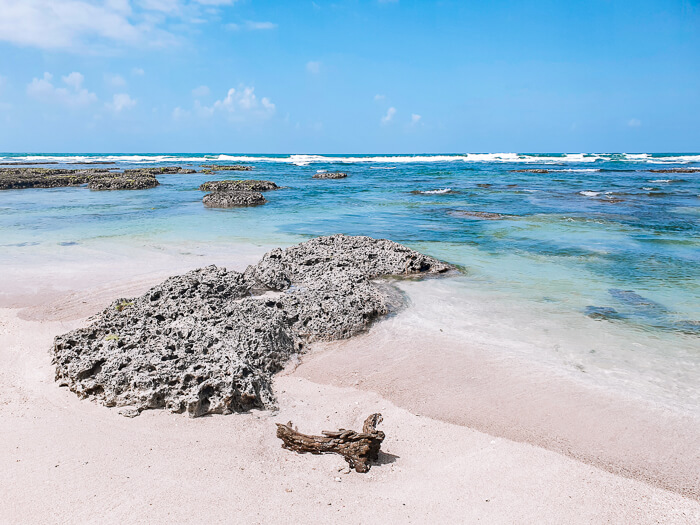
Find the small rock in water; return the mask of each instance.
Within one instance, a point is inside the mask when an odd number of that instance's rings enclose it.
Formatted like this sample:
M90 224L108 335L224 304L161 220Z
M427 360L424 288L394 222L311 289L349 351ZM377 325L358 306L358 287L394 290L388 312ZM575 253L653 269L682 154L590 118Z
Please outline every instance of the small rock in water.
M222 180L220 181L209 181L202 184L199 188L202 191L214 192L221 191L254 191L258 192L279 189L279 187L273 182L265 180Z
M203 202L206 207L226 208L254 206L265 204L267 201L260 192L249 191L217 191L203 196Z
M349 175L344 172L318 172L312 176L317 179L338 179L345 178Z

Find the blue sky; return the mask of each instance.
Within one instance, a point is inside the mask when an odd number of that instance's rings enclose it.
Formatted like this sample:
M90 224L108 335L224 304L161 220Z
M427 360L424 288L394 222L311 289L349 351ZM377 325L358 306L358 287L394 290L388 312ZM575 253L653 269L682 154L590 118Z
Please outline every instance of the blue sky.
M697 0L483 1L337 0L333 1L211 0L0 0L0 152L244 152L253 153L570 152L695 152L700 150L700 4Z

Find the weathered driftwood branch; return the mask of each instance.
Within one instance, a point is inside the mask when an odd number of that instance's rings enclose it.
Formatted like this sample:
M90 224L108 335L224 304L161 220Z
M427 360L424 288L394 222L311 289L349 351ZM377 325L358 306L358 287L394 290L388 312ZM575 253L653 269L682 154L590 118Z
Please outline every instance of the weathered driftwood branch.
M277 424L277 437L283 441L283 448L302 453L322 454L327 453L336 453L342 455L351 467L362 474L370 470L371 462L377 460L381 444L386 435L381 431L375 429L382 420L382 415L377 413L371 415L365 420L362 432L358 433L352 430L341 429L337 431L323 431L321 436L305 435L294 429L291 422L285 424Z

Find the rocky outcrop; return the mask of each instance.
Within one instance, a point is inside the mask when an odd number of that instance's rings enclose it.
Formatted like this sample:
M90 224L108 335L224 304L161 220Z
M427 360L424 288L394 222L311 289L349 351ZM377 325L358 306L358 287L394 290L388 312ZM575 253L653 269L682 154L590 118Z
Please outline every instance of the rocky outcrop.
M134 169L128 169L120 172L113 169L99 168L75 169L61 169L28 167L0 168L0 190L35 188L49 188L78 186L87 184L88 188L95 190L112 190L141 189L152 188L160 184L155 175L164 174L176 174L195 173L195 170L185 169L178 166L167 166L165 167L150 167Z
M209 181L202 184L199 188L202 191L218 192L233 191L256 191L258 192L279 189L279 187L273 182L265 180L222 180L220 181Z
M110 173L105 170L78 170L43 168L2 168L0 171L0 190L35 188L50 188L74 186L78 186L87 183L90 177L95 174L105 174Z
M161 408L196 416L212 413L227 413L275 406L270 378L310 341L345 338L367 329L373 320L387 313L396 298L388 285L373 282L381 276L437 275L452 270L452 266L388 240L336 235L317 238L285 250L277 249L266 254L260 262L239 273L212 266L170 278L138 298L117 300L95 317L91 325L55 338L53 350L56 380L80 396L114 407L124 407L124 415L137 415L141 410Z
M253 168L250 166L237 164L235 165L203 165L201 166L206 169L202 171L206 173L208 172L219 171L251 171Z
M519 169L517 170L510 170L511 173L528 173L541 174L545 174L550 173L550 171L546 169Z
M700 173L700 167L688 167L684 168L678 168L656 169L650 169L649 172L654 173Z
M349 174L342 172L318 172L312 176L317 179L339 179L346 178Z
M203 196L203 203L206 207L225 208L237 207L256 206L265 204L267 201L261 193L250 191L217 191Z
M153 188L160 185L154 173L149 170L127 170L123 172L108 172L104 174L89 176L88 184L88 188L92 190L132 190Z

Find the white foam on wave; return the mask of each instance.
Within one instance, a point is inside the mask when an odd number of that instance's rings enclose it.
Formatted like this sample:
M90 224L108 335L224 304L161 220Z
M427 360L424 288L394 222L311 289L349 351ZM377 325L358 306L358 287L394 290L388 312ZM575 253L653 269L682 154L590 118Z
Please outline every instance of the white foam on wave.
M599 192L593 191L580 191L579 194L585 196L590 197L594 197L599 195Z
M430 190L422 191L419 193L428 194L446 194L451 192L453 190L450 188L443 188L445 189Z
M681 155L662 157L655 157L649 153L633 154L596 154L574 153L559 155L542 155L511 153L468 153L449 155L440 154L430 155L400 155L336 156L305 154L298 154L278 156L217 154L196 156L170 155L101 155L97 156L77 155L35 155L0 157L1 161L47 162L45 161L83 163L97 162L150 163L179 162L211 162L224 161L248 163L284 163L302 166L317 163L361 163L392 164L454 162L475 163L497 162L502 163L552 165L574 163L591 163L599 161L616 161L639 162L654 164L677 164L700 163L700 155ZM594 170L585 168L573 169L569 171L581 171ZM395 169L395 165L380 169Z
M655 180L651 180L648 182L655 183L668 183L672 182L673 179L657 179Z

